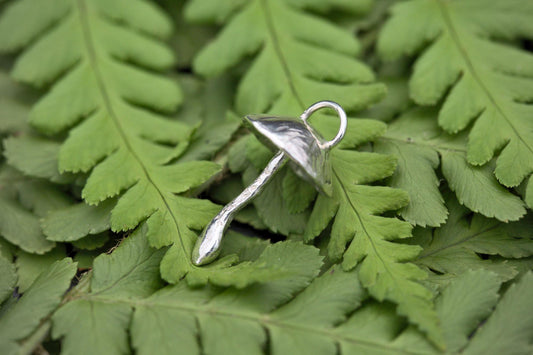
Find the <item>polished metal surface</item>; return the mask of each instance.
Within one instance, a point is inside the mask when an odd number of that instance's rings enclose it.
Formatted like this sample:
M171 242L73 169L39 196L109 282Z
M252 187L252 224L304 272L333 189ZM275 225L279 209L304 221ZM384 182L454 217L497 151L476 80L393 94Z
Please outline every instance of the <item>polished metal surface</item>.
M193 263L196 265L203 265L212 262L218 255L223 235L236 214L251 200L261 192L268 181L273 177L275 172L286 163L287 159L280 150L270 161L262 172L251 185L250 185L240 194L223 208L212 220L205 229L201 237L197 242L193 251Z
M308 129L314 136L317 142L322 149L329 150L331 149L341 141L345 134L347 126L347 117L345 112L340 105L334 102L330 101L321 101L312 105L304 111L300 117L305 124ZM340 125L339 130L337 134L331 141L323 142L321 137L316 135L315 131L312 127L308 125L307 121L310 116L316 111L323 108L331 108L335 110L338 116L340 121Z
M218 255L223 235L236 214L250 201L261 192L265 185L288 160L290 165L297 174L313 184L319 192L328 195L332 194L331 177L331 169L328 158L329 150L341 141L345 133L347 125L347 117L340 105L330 101L321 101L311 106L298 118L279 117L263 115L249 115L244 118L245 122L254 134L263 142L277 152L254 182L217 214L204 230L193 250L192 260L195 265L204 265L213 261ZM340 121L339 131L334 139L326 142L307 122L311 114L322 108L333 108L338 114Z
M276 151L281 150L290 160L290 167L301 177L311 183L321 192L327 195L331 195L331 187L330 168L328 158L328 150L320 147L320 141L316 139L316 135L309 129L302 120L298 118L278 117L259 115L252 115L244 117L251 131L255 133L265 145Z

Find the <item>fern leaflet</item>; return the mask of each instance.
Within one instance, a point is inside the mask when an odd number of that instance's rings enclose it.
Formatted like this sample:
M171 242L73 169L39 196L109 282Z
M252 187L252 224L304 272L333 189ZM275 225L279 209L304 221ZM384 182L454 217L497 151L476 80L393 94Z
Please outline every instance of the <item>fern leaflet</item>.
M153 323L150 317L151 307L141 310L145 298L159 288L160 283L158 268L162 255L161 251L156 251L148 246L146 241L140 233L134 232L112 255L101 255L95 260L93 274L84 284L68 296L71 301L59 310L53 317L55 325L52 333L54 337L63 337L64 351L68 353L112 353L127 352L128 347L127 332L135 303L139 306L139 312L148 312L146 322L142 321L133 325L131 330L147 336L137 338L133 341L135 347L140 347L140 341L157 341L163 337L164 341L158 344L159 351L173 353L178 349L186 353L192 340L184 338L190 333L187 327L180 327L180 331L172 331L176 323L170 328L161 328L156 332L144 332L144 327ZM281 302L288 299L296 291L304 287L316 275L321 264L321 259L314 248L296 243L277 243L269 247L286 270L290 270L290 277L276 281L271 281L273 288L272 292L268 292L268 284L255 285L243 292L248 295L249 302L257 302L264 307L273 302ZM182 299L201 303L204 298L201 293L189 288L182 282L176 290L184 291ZM164 313L168 316L175 317L175 310L168 308ZM85 318L88 322L78 323L79 316ZM229 298L235 289L229 288ZM176 341L180 342L179 348L174 347ZM180 297L179 292L169 297ZM95 331L99 333L86 336ZM161 308L152 308L155 312ZM298 249L303 253L297 254Z
M85 354L100 350L111 353L128 352L127 336L129 330L133 347L140 355L156 352L163 354L175 353L176 349L188 353L222 354L226 353L261 354L267 344L272 354L336 354L339 346L341 354L364 353L403 354L440 354L445 353L433 347L422 334L399 318L389 304L365 303L365 307L360 307L367 296L359 283L355 271L345 272L337 266L312 281L308 287L294 296L310 282L313 274L305 260L294 261L292 268L307 271L292 279L275 281L249 287L243 290L202 288L193 290L182 283L165 287L153 293L158 282L157 263L161 255L142 247L144 239L134 236L116 250L115 256L100 256L95 266L92 278L86 278L78 289L71 291L65 304L53 316L53 337L63 337L63 352ZM501 284L496 275L489 271L466 272L448 285L436 300L437 313L443 328L445 341L450 353L464 352L470 354L482 353L480 347L492 343L486 340L487 336L496 336L500 339L498 351L502 353L523 352L529 346L529 336L533 322L530 317L511 318L519 312L527 312L532 309L529 300L533 295L532 273L528 273L499 300L498 290ZM81 316L91 321L81 324L75 321ZM497 311L490 317L491 309L495 305ZM99 339L89 344L90 339ZM477 329L488 318L485 325Z
M132 346L139 354L187 352L191 354L262 353L267 345L273 354L337 354L368 353L393 354L444 354L429 343L422 334L395 314L393 305L366 300L366 295L358 280L357 271L344 272L338 265L313 280L320 266L318 258L282 259L293 272L289 278L250 286L245 289L191 288L184 283L162 287L158 269L164 251L150 248L142 234L136 231L110 255L104 254L95 259L93 271L82 277L78 284L61 299L75 273L75 265L68 259L56 262L44 271L17 303L8 306L0 321L0 346L5 354L18 352L22 346L32 347L33 335L44 336L52 324L52 337L62 339L63 353L90 354L96 352L113 354L130 352L129 333ZM529 271L500 298L498 291L502 282L495 273L484 270L466 272L450 282L436 299L436 307L448 353L481 354L515 353L524 354L531 350L530 337L533 326L533 319L522 315L531 313L531 298L533 294L533 275ZM255 243L246 253L256 253L263 247Z
M48 268L38 277L30 288L18 302L7 309L0 320L0 349L3 354L16 354L21 352L21 343L39 326L43 327L50 326L49 317L52 312L60 305L63 296L76 272L76 264L72 260L67 258L56 262ZM44 320L43 324L40 320Z
M17 282L17 276L15 267L8 258L6 251L2 251L2 248L0 248L0 273L2 274L2 278L0 280L0 303L4 302L7 297L12 294L14 288Z
M222 1L213 2L191 1L187 12L190 18L214 21L218 19L228 23L217 39L201 52L195 62L196 71L206 75L215 75L238 63L244 55L260 52L242 80L237 93L236 105L238 111L300 114L311 102L329 98L337 101L349 110L361 109L382 96L378 85L360 85L374 80L371 71L356 61L345 56L357 53L357 43L353 37L292 7L290 1L260 1L239 4ZM338 210L330 244L330 256L336 259L342 256L346 243L358 234L349 250L344 255L344 265L348 270L364 259L361 273L364 284L377 299L390 299L400 304L400 312L422 327L437 343L441 343L436 317L432 308L431 293L415 281L425 277L425 273L413 265L398 263L415 257L419 249L411 246L400 247L385 240L410 237L410 225L394 219L377 217L371 215L402 207L407 201L407 196L398 190L357 185L382 179L392 174L396 165L390 157L339 149L332 154L335 194L331 200L320 195L310 217L307 234L309 239L322 231ZM260 217L273 230L286 234L303 233L308 216L305 203L295 206L280 197L289 184L291 173L281 173L271 181L264 192L254 202ZM255 139L249 139L246 148L246 157L254 166L242 168L245 184L253 179L272 155ZM350 134L356 134L343 143L343 147L353 147L378 135L382 127L351 120ZM321 117L320 124L330 130L336 126L332 118ZM370 196L376 194L382 197L376 203ZM301 201L312 201L314 194L309 198L297 198ZM302 192L303 196L314 193L308 189ZM237 152L235 159L239 160L243 152ZM363 134L356 129L361 127Z
M249 53L255 56L252 64L240 82L236 96L236 110L242 114L267 112L288 115L297 115L314 102L326 99L337 101L349 110L361 109L382 98L385 92L381 84L372 84L374 77L370 69L360 62L350 57L359 52L359 43L347 32L319 18L304 12L302 8L324 11L336 8L351 9L357 12L368 8L368 1L340 2L329 2L278 0L273 1L255 0L248 2L218 1L191 1L186 10L187 18L196 21L222 22L226 25L217 38L200 52L194 63L195 71L206 76L212 76L228 70L242 61ZM255 201L260 216L272 230L285 234L302 233L307 215L304 211L315 195L305 184L300 184L303 190L296 198L289 198L288 187L294 185L294 174L282 172L271 181L266 192ZM252 169L247 169L243 177L245 184L253 180L264 166L259 163ZM262 150L253 140L248 150ZM291 222L282 217L291 212L294 216ZM259 155L253 153L248 157L255 162ZM262 155L267 156L268 152L263 151ZM275 211L275 215L270 215L271 211Z
M267 112L288 115L297 115L314 102L326 99L337 101L347 109L352 110L361 109L380 99L386 93L382 84L371 84L374 78L370 69L360 62L352 58L359 50L359 44L351 34L323 20L302 11L300 7L327 9L336 6L334 2L278 0L269 1L257 0L243 2L210 0L190 1L185 13L189 19L198 21L223 22L227 24L217 38L200 52L194 62L194 69L202 75L211 76L222 73L240 62L248 55L256 55L253 63L239 84L236 96L236 110L242 114ZM344 2L344 6L358 10L366 1Z
M0 132L19 132L23 130L28 111L27 102L33 100L33 95L22 89L20 85L16 85L6 73L0 70Z
M416 61L410 83L410 95L418 104L431 105L446 96L438 118L440 126L450 133L455 133L466 128L471 122L475 121L469 134L467 158L472 165L482 165L490 161L498 150L503 149L496 161L495 175L502 184L509 187L518 185L533 172L533 122L530 118L533 113L533 108L528 102L532 101L533 83L533 55L507 44L495 42L491 39L508 40L521 37L533 38L531 19L533 15L533 2L526 0L513 0L507 1L489 0L446 1L440 0L415 0L397 4L393 9L393 15L384 27L378 42L378 49L383 58L390 59L419 52L426 41L432 43ZM423 21L413 21L413 17ZM445 92L451 87L450 94ZM527 201L531 205L531 196Z
M499 184L493 175L493 165L489 164L479 167L468 164L466 154L466 134L451 136L441 131L433 119L436 113L434 109L415 108L404 113L389 125L387 133L375 142L374 148L378 152L395 155L398 159L398 168L391 180L391 185L409 191L410 204L401 211L402 216L411 223L423 226L437 226L445 222L448 212L438 188L440 183L434 171L440 164L442 173L449 186L455 193L460 202L473 211L489 217L494 217L502 221L514 221L520 219L526 212L524 204L520 198L514 195Z
M431 292L418 282L426 278L427 274L412 263L403 263L416 257L420 251L420 247L413 245L403 245L391 241L411 237L411 224L394 218L375 216L384 212L398 209L409 203L406 192L389 187L364 185L374 181L383 179L393 174L397 162L392 156L344 149L336 149L331 153L334 191L333 197L319 196L312 211L306 233L306 239L310 240L326 228L332 219L331 239L328 244L328 254L334 261L343 257L342 266L349 271L359 264L358 273L361 282L377 300L389 300L398 304L397 312L408 317L410 321L418 325L436 344L442 344L441 336L437 318L433 308Z
M423 229L415 229L414 236L409 242L424 247L422 251L414 262L432 273L428 281L440 283L445 282L470 270L483 269L493 271L503 280L508 280L516 276L516 269L505 261L496 261L489 259L483 259L480 254L501 256L506 260L524 258L533 255L533 239L531 235L533 221L530 215L517 222L504 223L475 214L469 221L466 217L470 212L459 204L453 197L449 196L446 201L450 211L450 215L446 224L435 230Z
M208 268L197 268L190 262L190 253L197 236L191 229L201 229L218 210L217 206L208 201L183 197L179 194L203 183L220 169L216 164L204 161L195 161L176 164L169 163L183 153L193 129L181 122L169 120L155 111L171 112L181 101L181 92L173 82L153 72L167 68L173 63L173 54L159 41L170 34L171 26L167 18L151 3L140 0L111 6L105 1L68 0L56 1L21 0L12 4L5 12L0 23L0 30L21 20L21 16L40 14L39 22L28 28L17 27L16 34L7 36L3 30L0 39L0 48L6 50L18 49L32 43L17 59L12 73L16 79L38 85L53 82L57 78L51 90L33 107L30 118L33 125L45 133L54 134L70 128L70 135L59 150L59 171L64 172L91 172L83 189L82 196L87 203L96 204L122 193L111 213L110 225L113 231L133 230L144 219L147 227L142 229L152 246L159 247L171 245L161 265L162 276L170 282L175 282L186 275L191 283L218 282L226 284L232 280L242 286L247 278L251 282L268 276L267 270L246 273L244 265L226 275L222 270L237 261L233 256L219 261ZM41 36L43 29L51 27Z
M42 254L51 250L56 244L52 241L47 240L42 232L39 219L46 215L51 210L64 207L70 203L69 199L55 187L48 182L25 178L18 172L3 164L0 168L0 235L11 243L30 253Z

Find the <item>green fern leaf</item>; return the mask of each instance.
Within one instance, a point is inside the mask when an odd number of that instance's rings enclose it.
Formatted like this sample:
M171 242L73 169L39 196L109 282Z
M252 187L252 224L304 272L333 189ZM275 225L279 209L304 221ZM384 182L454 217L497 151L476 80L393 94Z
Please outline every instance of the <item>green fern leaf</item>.
M182 281L176 288L166 289L152 296L154 301L146 297L159 288L160 283L158 267L162 256L162 251L157 251L149 247L145 238L137 231L128 238L110 255L102 255L95 259L93 273L89 286L84 286L73 292L69 302L53 315L54 328L52 333L55 338L63 337L63 351L67 353L90 354L96 351L102 353L123 353L128 351L128 339L127 332L134 307L141 317L144 313L147 323L135 321L131 326L135 334L133 342L134 346L139 347L140 342L158 341L158 335L163 337L165 341L156 345L157 349L186 352L191 343L190 339L184 339L188 333L187 328L170 332L176 325L185 322L180 318L174 318L171 328L160 328L161 332L144 331L145 326L152 324L150 314L155 311L165 322L180 310L160 304L154 300L160 299L175 303L178 300L202 303L204 289L190 289ZM269 309L289 299L297 291L306 286L317 273L322 261L314 248L296 243L278 243L279 247L290 246L292 258L286 257L280 248L271 251L290 274L288 278L252 286L242 291L238 291L233 288L227 289L226 301L231 303L231 296L239 305L236 294L244 301ZM175 342L181 340L179 347L174 347ZM80 317L87 320L80 323ZM197 344L193 339L192 344Z
M19 342L31 334L49 314L53 312L59 305L63 296L76 272L76 264L70 259L65 259L56 262L51 266L44 270L25 293L19 301L6 310L0 319L0 350L2 354L18 354L20 346Z
M524 199L528 206L533 206L533 181L529 181L527 185Z
M479 270L466 273L452 282L436 300L436 306L442 326L447 347L447 354L463 353L490 354L512 353L526 354L531 350L529 340L533 323L530 317L520 317L520 322L514 322L510 317L497 319L493 315L489 317L487 323L495 324L490 335L495 337L490 340L483 336L485 324L478 328L489 315L496 304L497 313L513 315L517 312L527 312L532 308L526 298L531 295L533 284L532 274L528 273L524 278L497 303L499 297L497 293L501 283L493 272ZM341 350L347 353L417 354L439 354L443 353L430 346L421 335L412 328L402 329L402 325L393 312L380 305L368 305L354 313L350 319L339 327L343 335L354 337L356 333L358 341L341 342ZM498 343L499 347L492 349L493 339L506 339ZM475 345L485 346L484 351L478 351ZM495 331L502 332L498 335Z
M96 235L110 229L110 214L116 203L116 199L109 199L96 206L91 206L84 203L74 204L70 206L50 212L42 221L41 225L44 233L49 241L68 242L77 241L89 235Z
M2 254L2 250L0 247L0 273L2 276L0 279L0 304L12 293L17 281L17 275L15 267L13 263L6 257L9 255L5 255L5 250Z
M447 287L442 291L442 296L437 299L436 304L440 319L442 320L443 331L447 346L447 352L452 353L460 351L467 344L472 331L485 319L491 314L492 308L496 305L499 298L498 290L502 282L495 274L485 270L479 270L475 271L468 271L456 279Z
M34 215L21 206L19 202L5 196L0 196L0 235L11 243L18 246L22 249L28 252L41 254L50 250L54 247L54 243L45 239L40 227L39 219Z
M426 278L426 274L414 265L401 263L412 259L420 252L420 248L390 242L390 240L411 237L411 224L396 219L374 216L384 212L398 209L406 205L408 201L407 195L402 191L386 187L370 186L364 185L390 176L395 171L396 161L392 156L348 150L355 146L378 136L383 132L384 125L378 121L350 119L345 138L338 149L333 150L331 154L334 194L332 198L319 195L309 218L306 211L298 214L291 214L287 205L282 199L283 173L278 173L254 202L259 215L268 227L274 231L287 234L304 232L308 241L322 232L335 216L327 253L333 261L344 256L343 266L347 269L351 269L360 262L364 265L359 272L364 286L369 288L370 293L379 300L387 299L399 304L399 311L430 334L434 342L441 343L436 316L432 307L432 293L416 281ZM244 150L240 147L230 160L230 167L246 169L243 175L244 182L250 182L257 174L256 169L262 168L272 155L256 138L249 138ZM313 124L326 136L335 126L333 117L323 116ZM242 154L252 165L248 167L238 161L242 160ZM255 172L251 177L247 175L251 169ZM346 250L346 244L351 241L350 247Z
M298 259L305 260L317 269L322 263L322 258L318 253L318 249L305 246L296 242L286 242L276 244L268 245L255 261L244 261L237 265L227 269L219 269L215 266L210 266L204 267L204 272L188 276L188 282L193 285L200 285L205 284L209 281L215 284L223 286L234 286L237 288L242 288L254 282L265 282L271 280L288 278L294 271L285 265L285 261ZM226 259L232 260L231 256L226 256L222 261ZM168 268L176 267L169 264ZM177 282L180 280L172 280Z
M46 179L56 183L67 183L72 182L76 175L67 173L59 174L58 165L58 157L60 149L60 144L54 140L44 138L32 135L22 135L17 137L11 136L3 141L4 149L4 155L7 159L8 164L28 176Z
M26 120L29 110L27 103L33 101L33 95L26 90L25 90L19 85L15 84L7 74L0 70L0 132L21 132L26 128L24 123Z
M379 82L383 82L387 88L387 94L383 100L360 113L361 116L381 120L389 123L401 113L406 111L412 104L409 98L407 79L401 76L381 74L378 73L378 77L377 78ZM385 70L390 67L384 66ZM391 64L394 69L396 67Z
M50 250L54 247L55 243L47 240L42 233L38 216L30 211L30 209L23 205L19 199L20 190L17 190L17 183L21 178L19 174L3 166L0 175L0 185L2 188L0 191L0 234L4 239L28 252L42 254Z
M410 110L406 76L409 60L381 65L372 53L392 2L380 2L362 18L351 16L369 11L373 0L190 0L188 4L145 0L0 0L0 52L17 52L18 58L0 58L0 127L6 164L0 164L0 276L0 353L9 355L45 351L78 354L174 353L217 354L524 354L532 353L533 244L530 215L526 215L523 200L533 207L533 180L525 181L530 172L529 125L523 124L531 102L531 58L519 41L532 36L531 6L523 0L409 0L397 5L380 41L392 30L395 42L384 43L394 56L428 47L417 63L410 87L411 95L419 104L440 103L436 108ZM238 114L266 112L295 116L316 100L333 99L351 111L361 109L383 96L384 85L375 84L371 70L354 58L359 51L382 74L392 94L380 105L357 114L390 122L389 133L381 121L350 118L344 140L331 153L334 197L323 197L286 167L280 171L262 194L235 218L241 223L286 235L290 240L277 243L228 231L218 261L201 269L190 264L190 254L198 233L219 208L211 202L194 198L201 193L220 203L230 201L270 160L273 154L254 137L238 129L241 120L231 112L235 99ZM326 139L335 136L339 118L319 113L310 122ZM43 96L13 84L1 71L10 66L15 79L41 87ZM196 51L204 46L193 66L203 76L226 74L204 81L187 72ZM221 28L184 25L183 8L190 19L220 24ZM516 151L521 170L500 173ZM488 131L487 116L498 132L489 132L487 148L475 144ZM51 137L42 137L27 125L28 114L34 127ZM175 16L174 27L156 3ZM201 158L229 165L231 175L217 165ZM411 37L399 38L414 28L424 28ZM434 53L445 43L441 58L433 59ZM176 64L171 48L185 59ZM466 126L473 122L469 147ZM438 128L440 107L440 125L456 135L449 135ZM313 246L301 243L322 236ZM518 128L509 130L503 116ZM504 189L510 179L517 189ZM199 39L191 47L183 41ZM352 35L360 33L362 46ZM394 217L397 211L407 222Z
M444 353L432 347L420 333L411 327L405 328L404 324L395 314L391 307L374 303L367 303L364 307L356 311L347 322L342 324L336 329L336 333L344 337L347 341L341 341L341 351L347 354L370 353L395 354L435 354ZM457 280L447 288L443 292L436 300L436 305L448 348L454 347L473 330L480 320L487 316L487 309L478 306L494 305L497 300L497 289L500 284L491 273L478 272ZM449 307L452 301L455 308ZM462 298L455 297L459 293ZM466 289L470 291L465 294Z
M88 236L80 239L72 243L73 246L79 250L85 250L89 251L98 249L104 247L110 239L110 234L107 230L105 232L93 235ZM99 250L102 251L104 250Z
M3 140L3 154L7 159L8 164L27 175L45 179L60 183L71 182L72 178L69 174L59 174L58 165L59 144L54 140L38 136L32 132L27 124L31 106L36 101L35 94L28 88L14 83L4 72L0 71L0 132L14 133L9 137Z
M192 292L181 285L176 287L163 289L146 300L145 304L137 308L132 322L132 331L135 338L134 345L141 353L147 353L163 339L156 336L146 337L147 329L158 324L154 323L159 318L167 329L177 318L182 329L188 329L162 352L169 353L179 344L187 344L185 351L192 354L201 352L195 340L196 334L195 323L198 322L202 343L203 352L212 354L239 353L247 354L262 353L267 340L266 330L270 336L269 346L273 354L303 354L308 353L333 354L337 351L335 343L327 331L329 327L345 318L344 314L358 305L364 294L353 273L344 273L340 270L333 270L313 283L288 304L274 310L278 306L291 294L286 291L297 289L303 285L288 287L289 284L271 284L237 293L230 290L217 294L202 291ZM243 303L233 305L229 303L232 298ZM175 310L170 314L166 312L167 308Z
M114 305L104 302L95 302L89 299L80 299L68 303L57 311L53 317L54 326L52 335L56 338L66 333L70 334L63 341L63 353L72 353L71 347L81 347L80 353L127 353L128 349L127 334L120 328L127 327L131 313L131 309L127 304L121 303ZM149 247L145 239L138 230L127 239L110 255L103 254L95 259L90 285L91 291L109 300L120 299L135 301L147 296L152 293L160 287L159 266L164 250L155 250ZM92 336L84 336L84 333Z
M286 201L288 211L292 214L298 213L303 211L315 200L317 192L315 188L309 183L302 181L292 170L288 170L285 177L282 181L282 188L283 200Z
M435 117L435 110L417 108L404 113L390 125L386 134L373 145L376 151L398 156L398 169L391 181L392 186L401 188L409 192L410 204L401 211L402 216L411 223L422 226L438 226L445 222L448 214L439 190L439 181L434 171L440 164L442 172L450 187L455 193L459 201L471 210L489 217L494 217L502 221L515 221L521 218L526 212L524 204L520 198L507 191L493 176L493 166L489 164L479 167L469 165L466 156L466 138L464 134L453 136L443 133L432 118Z
M41 255L30 253L35 252L27 248L24 236L24 229L33 226L37 235L45 235L49 241L72 241L74 246L79 249L93 249L103 246L109 238L108 234L103 232L109 230L109 216L110 210L108 200L98 206L90 206L85 204L73 205L70 197L55 186L37 178L43 178L61 183L73 182L75 175L67 174L59 174L57 167L57 155L60 145L55 141L37 136L33 134L12 136L4 140L5 154L9 164L23 172L26 176L22 176L15 171L6 168L2 177L8 183L13 196L17 195L22 205L32 211L35 217L34 222L40 217L40 222L20 226L18 232L22 238L9 237L14 244L21 245L24 250L15 250L18 279L17 286L19 292L24 292L44 268L48 267L55 261L65 257L65 247L59 245ZM38 225L57 215L55 228L38 231ZM87 219L74 218L63 210L77 209L82 211L91 210L93 214L87 213L83 214ZM94 216L94 210L100 209L100 215ZM27 125L21 124L21 130L27 130ZM87 235L99 233L88 238ZM74 217L80 217L78 212Z
M368 6L368 1L343 2L339 1L318 2L309 0L301 1L280 0L272 1L257 0L245 3L238 3L230 1L191 1L186 9L186 16L194 21L223 22L227 24L217 38L200 52L194 62L195 71L206 76L218 75L241 62L248 54L258 54L238 86L236 97L236 110L242 114L268 112L286 115L299 115L307 106L319 100L330 99L338 102L348 110L362 109L382 98L386 91L382 84L370 84L375 79L370 69L351 57L358 53L359 44L349 32L344 31L325 21L304 12L302 7L322 12L334 8L350 8L357 12ZM260 217L272 230L286 235L294 233L302 234L307 216L305 210L314 196L313 190L304 187L296 196L286 192L291 183L292 175L284 172L271 181L265 192L254 201ZM262 147L253 139L247 149L252 151L247 157L255 164L255 169L247 169L242 178L247 185L256 177L270 155L268 151L252 152Z
M265 188L264 192L254 199L253 203L261 220L273 231L286 235L295 234L302 235L305 231L309 216L308 205L313 201L316 194L314 189L302 188L295 190L287 190L293 178L290 171L280 171L269 183ZM266 165L273 155L271 151L267 148L254 137L245 137L230 150L229 159L230 169L234 172L243 172L242 177L245 185L249 185ZM383 123L374 120L356 119L349 118L345 136L339 147L350 148L377 137L384 133L386 127ZM336 135L337 118L331 116L323 115L311 122L316 129L324 135L330 137ZM304 186L308 183L298 178L299 183ZM295 209L292 200L299 201Z
M378 42L378 49L383 58L390 59L415 53L428 41L432 43L416 62L410 84L411 97L419 104L430 105L447 96L439 113L439 124L450 133L455 133L466 128L470 122L475 121L469 135L467 158L470 164L482 165L491 160L497 150L503 149L496 162L495 175L504 186L516 186L533 171L533 127L530 117L533 113L532 107L528 103L532 98L533 55L506 44L496 42L491 39L533 38L533 30L530 19L533 15L533 4L527 0L498 1L472 0L465 1L415 0L396 5L393 9L393 15L384 27ZM445 94L451 86L450 94Z
M403 191L387 187L363 185L390 176L394 171L396 162L393 156L339 149L332 152L333 179L334 193L332 198L319 196L315 204L306 232L307 241L318 235L334 219L327 254L334 260L343 257L342 267L349 270L360 264L358 275L363 285L368 288L371 295L380 301L389 300L398 304L398 313L406 316L423 330L436 343L442 346L442 338L438 324L438 320L432 306L432 293L418 282L426 278L426 273L413 264L404 262L414 259L421 250L418 246L393 243L393 240L411 237L411 227L409 223L388 217L381 217L374 215L404 207L408 202L407 194Z
M192 199L177 195L203 183L219 170L218 165L210 162L195 161L178 164L166 164L183 153L193 129L179 121L173 121L139 106L159 111L171 111L181 102L181 92L173 82L142 68L157 70L168 68L173 62L173 54L159 40L170 33L170 21L149 2L138 0L123 6L109 6L106 1L79 1L65 0L47 3L40 1L23 0L14 3L5 12L0 23L0 30L28 15L24 11L36 11L45 5L49 18L42 16L52 28L42 36L37 29L24 28L15 36L0 36L0 47L6 50L23 47L30 40L35 42L23 52L15 63L13 77L37 85L51 82L61 73L68 71L32 109L31 123L45 133L56 133L71 127L69 136L59 150L59 171L64 172L91 172L82 193L84 200L90 204L98 204L107 199L123 193L111 213L110 225L113 231L131 230L145 219L149 230L145 233L152 246L160 247L172 244L161 266L163 278L173 282L190 273L190 281L207 280L214 271L192 265L190 254L197 235L190 229L201 229L218 210L217 206L206 200ZM233 257L213 265L223 269L236 261ZM32 3L34 8L26 9Z
M277 0L273 1L257 0L246 2L202 0L188 2L186 17L195 21L223 22L227 24L217 38L201 51L193 63L197 72L206 76L218 75L239 63L248 55L258 54L241 81L236 94L236 109L240 114L267 112L297 116L309 105L319 100L330 99L338 102L349 110L361 109L383 97L386 88L380 84L370 84L374 78L370 69L352 57L359 52L359 44L351 34L323 20L302 11L300 7L329 9L340 5L358 10L363 2L330 2Z
M341 11L347 13L362 15L366 14L371 10L374 0L330 0L326 1L316 0L288 0L287 2L292 5L298 8L302 8L311 10L317 12L321 13L325 13L335 11Z
M230 80L226 75L219 78L203 81L190 76L180 76L180 82L184 89L184 104L177 114L175 118L192 126L199 126L193 133L190 143L186 151L179 158L180 162L206 159L210 159L226 145L234 133L240 126L241 118L230 112L235 86L234 80Z
M129 352L127 333L131 334L131 346L140 354L154 353L171 354L177 351L191 354L264 353L266 346L272 354L336 354L340 348L340 354L368 353L391 354L444 354L429 343L424 336L397 316L389 303L368 302L360 307L366 296L355 271L346 272L337 266L315 279L302 291L315 273L305 259L295 260L292 267L301 273L291 279L273 281L241 290L229 289L221 290L207 287L191 289L184 283L167 286L146 297L158 281L157 262L142 244L146 243L142 237L134 235L116 250L112 263L109 256L102 256L95 266L90 288L85 286L72 293L67 302L53 316L53 337L63 337L62 349L65 353L88 354L98 350L107 353ZM436 299L436 310L444 331L444 339L451 354L465 349L473 352L477 346L490 343L482 340L496 331L502 331L501 339L516 333L510 337L515 343L505 340L498 349L506 353L527 349L533 324L530 317L517 317L516 312L526 314L531 311L532 274L527 274L499 300L498 289L502 283L495 274L482 270L466 272L450 283ZM127 262L132 258L137 259L142 255L143 263ZM495 315L489 315L495 305ZM86 322L77 322L83 316ZM488 321L478 329L488 317Z
M532 313L531 301L533 294L533 273L529 270L515 285L514 283L505 294L492 315L473 337L464 351L465 355L482 354L527 354L533 352L533 347L531 343L531 334L533 334L533 318L525 315Z
M450 215L446 224L436 230L420 229L415 230L415 237L408 242L424 247L422 251L415 261L420 266L440 274L432 276L431 280L438 282L447 282L452 278L469 270L485 269L495 272L503 280L508 280L516 276L516 269L504 262L495 262L489 259L485 260L479 254L502 256L507 259L522 258L533 255L533 241L531 234L533 220L529 215L520 221L507 224L475 214L470 221L465 218L470 212L464 208L460 206L454 198L447 198L447 204L450 211Z
M66 252L64 246L60 245L56 245L56 247L50 251L42 255L28 253L21 250L15 251L16 259L15 263L16 265L18 279L16 284L18 293L24 293L33 283L36 279L43 271L50 267L53 263L66 257Z
M0 210L0 235L12 244L17 246L27 253L43 254L53 249L55 245L54 241L47 240L41 228L40 219L55 210L64 208L72 203L71 199L66 193L56 186L46 181L25 176L5 164L0 169Z

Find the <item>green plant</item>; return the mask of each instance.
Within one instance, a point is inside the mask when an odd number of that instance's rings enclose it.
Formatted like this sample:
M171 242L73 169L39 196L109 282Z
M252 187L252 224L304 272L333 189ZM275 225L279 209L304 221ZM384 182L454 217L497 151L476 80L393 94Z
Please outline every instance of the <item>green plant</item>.
M375 0L190 0L186 2L166 0L13 0L0 3L0 131L3 141L0 180L0 354L43 352L73 354L173 353L198 354L530 354L533 348L533 227L530 209L533 205L532 74L533 8L529 0ZM258 175L273 154L241 126L239 116L252 112L297 116L313 102L326 99L338 101L350 115L346 137L331 153L333 196L322 196L287 167L278 172L262 194L236 216L240 226L227 232L219 260L205 267L194 266L189 256L200 231L218 211ZM310 123L327 138L336 134L336 117L320 113Z

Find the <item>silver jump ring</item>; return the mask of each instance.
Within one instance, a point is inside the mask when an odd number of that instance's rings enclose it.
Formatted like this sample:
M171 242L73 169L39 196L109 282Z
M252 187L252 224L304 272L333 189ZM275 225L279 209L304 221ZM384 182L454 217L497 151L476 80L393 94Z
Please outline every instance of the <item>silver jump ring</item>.
M325 142L321 142L316 136L315 138L320 147L324 149L331 149L341 141L345 134L347 126L347 117L345 112L340 105L332 101L321 101L312 105L304 111L300 117L307 127L309 127L307 120L314 112L320 109L325 108L330 108L334 109L337 113L340 120L340 125L339 130L336 136L332 140Z

